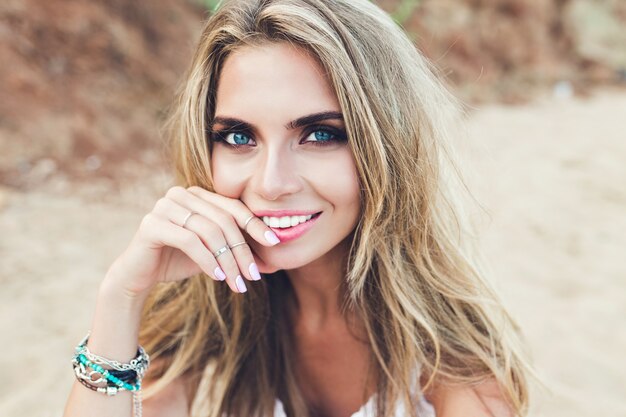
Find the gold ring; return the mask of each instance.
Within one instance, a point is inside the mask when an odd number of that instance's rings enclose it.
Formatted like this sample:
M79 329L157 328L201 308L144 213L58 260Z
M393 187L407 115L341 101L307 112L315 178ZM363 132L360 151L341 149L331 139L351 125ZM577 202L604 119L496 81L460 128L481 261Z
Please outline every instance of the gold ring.
M228 245L226 245L216 251L214 254L215 259L216 258L228 250L230 250L229 249Z
M197 214L196 212L192 211L190 211L186 216L181 226L184 229L187 222L192 215Z
M230 250L231 249L237 246L243 245L247 245L247 242L243 241L245 242L240 242L229 246Z

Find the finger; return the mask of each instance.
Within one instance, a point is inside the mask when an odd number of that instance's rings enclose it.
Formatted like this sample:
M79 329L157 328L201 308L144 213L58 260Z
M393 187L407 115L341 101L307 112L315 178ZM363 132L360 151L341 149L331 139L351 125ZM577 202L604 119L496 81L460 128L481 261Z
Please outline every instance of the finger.
M230 251L222 230L219 225L207 219L200 214L189 210L189 209L166 197L157 201L155 205L154 212L162 216L173 224L192 232L197 235L201 242L211 253L209 256L219 265L215 270L215 276L220 280L225 280L231 289L236 292L246 292L247 289L242 279L238 264ZM227 249L219 254L215 253L225 247ZM232 224L231 228L237 230L236 225Z
M247 280L252 281L260 280L261 278L258 267L255 262L251 251L245 239L233 218L229 214L217 209L213 217L208 219L200 214L189 219L186 226L188 229L193 230L200 235L207 244L213 243L218 241L225 242L216 248L211 246L212 250L216 251L225 245L228 245L230 253L221 255L226 258L225 261L218 260L219 264L225 266L225 271L229 277L239 275L240 272ZM215 229L212 236L210 231L217 226L220 230L223 236L220 240ZM236 275L231 275L228 271L236 271ZM230 250L234 244L234 250ZM192 219L194 224L190 224Z
M241 201L236 199L225 197L209 191L197 186L193 186L186 189L192 194L203 200L212 204L231 214L236 221L239 227L244 230L256 241L265 246L273 246L281 242L274 232Z
M230 246L232 251L241 271L245 271L245 277L249 280L257 281L261 279L260 269L254 258L253 254L248 243L242 240Z
M193 232L198 236L205 247L211 252L210 237L197 228L190 228L188 224L193 216L194 214L199 217L199 214L195 213L166 197L163 197L157 201L152 212L176 225ZM227 276L223 266L212 257L215 262L216 266L211 276L220 281L226 280ZM238 271L231 272L235 278L238 274ZM220 234L219 238L221 242L223 238Z
M154 207L169 216L173 223L181 225L185 224L186 228L194 231L200 236L207 246L215 252L225 245L233 245L247 242L232 215L192 194L186 196L178 195L171 199L167 197L157 202L159 207ZM222 255L225 259L218 261L228 277L236 280L237 276L241 275L250 281L262 279L258 267L247 244L235 246L236 252ZM189 210L197 212L200 216L200 220L195 220L197 216L189 217ZM221 242L220 246L215 247L215 242ZM173 198L185 201L181 203ZM219 227L219 231L215 229L215 225ZM191 220L194 220L193 226L191 226ZM246 286L240 284L240 288ZM226 243L222 243L225 239Z
M148 239L161 245L169 246L180 250L188 256L192 260L209 276L216 280L221 280L217 273L219 266L215 259L196 234L190 231L177 226L169 221L154 214L150 213L143 219L150 225L146 229L146 235Z
M213 256L225 272L227 277L226 281L233 291L244 293L248 290L243 280L239 265L233 254L223 233L221 226L199 214L196 214L189 218L185 227L198 235L211 252Z

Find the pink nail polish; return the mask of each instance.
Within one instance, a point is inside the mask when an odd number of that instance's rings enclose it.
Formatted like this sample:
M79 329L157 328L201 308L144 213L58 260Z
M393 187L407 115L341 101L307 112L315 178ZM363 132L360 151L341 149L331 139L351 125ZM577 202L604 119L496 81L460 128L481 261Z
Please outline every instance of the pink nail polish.
M274 232L267 230L264 235L267 241L272 244L274 245L281 242Z
M219 267L219 266L215 268L214 273L218 280L222 281L226 279L226 276L223 270Z
M247 291L247 289L242 277L239 275L238 275L235 280L235 284L240 293L243 293Z
M257 281L261 279L261 275L260 274L257 266L256 263L252 263L251 265L250 263L249 270L250 274L254 280L258 280Z

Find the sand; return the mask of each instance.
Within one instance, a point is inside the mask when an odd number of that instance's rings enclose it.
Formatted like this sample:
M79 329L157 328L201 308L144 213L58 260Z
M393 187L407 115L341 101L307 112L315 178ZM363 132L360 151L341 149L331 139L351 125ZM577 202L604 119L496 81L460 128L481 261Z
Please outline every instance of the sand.
M534 390L532 416L626 416L626 330L626 122L626 93L601 90L588 99L544 99L519 107L492 106L475 109L468 122L469 139L462 149L475 171L471 181L479 198L491 215L483 221L482 246L496 278L495 285L523 329L539 373L550 391ZM16 417L60 416L73 379L70 363L73 348L89 328L97 287L109 265L126 246L142 217L171 183L166 173L162 173L145 184L125 184L116 190L96 184L72 186L66 191L42 187L30 192L0 188L0 333L2 337L0 392L0 415Z

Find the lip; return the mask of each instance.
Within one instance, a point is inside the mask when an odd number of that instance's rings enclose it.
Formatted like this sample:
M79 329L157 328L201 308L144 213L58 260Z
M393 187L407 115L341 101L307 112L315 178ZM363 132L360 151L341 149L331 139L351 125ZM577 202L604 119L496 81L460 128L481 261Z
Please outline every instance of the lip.
M311 229L315 223L321 216L323 212L308 213L313 214L320 213L318 215L305 222L292 227L286 228L277 228L269 227L277 236L282 243L290 241L298 238Z
M321 212L321 210L316 211L312 210L262 210L258 211L254 211L253 214L257 217L262 217L266 216L271 217L298 216L307 215L312 215Z

